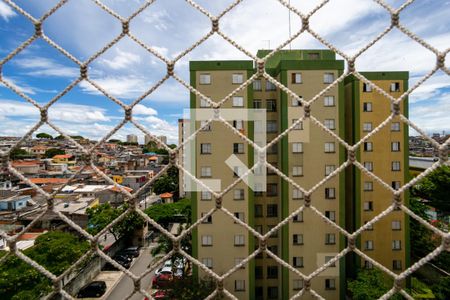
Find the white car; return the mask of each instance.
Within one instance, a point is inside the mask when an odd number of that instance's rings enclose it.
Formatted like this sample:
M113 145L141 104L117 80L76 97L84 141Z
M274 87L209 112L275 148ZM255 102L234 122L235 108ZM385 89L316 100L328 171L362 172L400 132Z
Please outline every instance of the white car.
M155 271L155 275L157 276L161 274L164 274L173 275L172 267L170 267L164 266L160 268Z

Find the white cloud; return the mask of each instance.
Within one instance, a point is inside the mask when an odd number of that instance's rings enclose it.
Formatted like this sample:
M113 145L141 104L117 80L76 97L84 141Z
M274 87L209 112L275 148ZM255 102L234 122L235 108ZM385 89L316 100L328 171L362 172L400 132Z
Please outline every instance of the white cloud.
M8 19L17 15L15 11L8 5L2 1L0 0L0 16L6 21L10 20Z
M109 76L101 78L94 79L94 81L109 93L113 96L120 98L127 99L136 98L140 96L147 90L152 86L152 82L144 77L138 77L134 75L123 75L121 76ZM97 89L87 82L84 81L79 84L83 91L90 94L98 95L102 94Z
M140 62L141 60L140 56L136 54L129 52L123 51L118 48L115 49L117 54L112 60L107 59L103 59L102 62L108 66L110 68L115 69L113 70L125 69L131 66Z
M441 133L444 129L448 134L450 131L450 93L444 96L437 99L431 99L427 102L420 102L420 104L412 105L410 108L410 120L416 124L427 133L437 132Z
M41 77L41 76L58 77L77 77L79 74L79 69L74 67L68 67L47 58L35 57L30 57L28 58L14 59L15 64L21 68L31 70L26 73L27 75Z
M11 85L18 90L25 94L31 95L35 95L36 93L35 88L31 87L30 86L26 84L21 82L20 79L3 76L3 80L10 84ZM0 82L0 87L6 87L4 84Z
M136 115L148 115L152 116L153 115L157 115L157 111L154 109L146 106L142 104L137 104L133 109L133 114Z

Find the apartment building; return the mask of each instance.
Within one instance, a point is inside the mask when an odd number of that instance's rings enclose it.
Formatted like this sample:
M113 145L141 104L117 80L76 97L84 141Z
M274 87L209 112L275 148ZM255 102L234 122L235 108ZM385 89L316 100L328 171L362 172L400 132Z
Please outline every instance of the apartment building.
M307 200L332 222L346 228L358 226L371 217L355 211L361 211L362 191L358 201L355 191L364 186L363 176L357 176L357 171L339 173L335 176L328 176L347 160L345 149L328 133L313 122L313 118L341 138L355 140L362 137L354 132L363 122L377 124L377 120L389 115L389 101L386 107L377 103L372 106L380 108L375 117L367 116L353 110L361 102L350 88L359 83L354 79L346 79L330 88L310 105L310 118L297 122L304 114L302 99L309 101L343 74L344 62L337 59L331 50L283 50L271 57L266 64L266 71L297 95L289 95L264 78L259 79L237 93L221 107L227 109L255 108L267 110L266 134L267 144L297 121L292 131L267 150L267 161L300 186L308 190L327 177ZM267 249L304 274L308 275L335 256L346 246L343 236L308 207L267 239ZM266 192L255 192L242 181L223 197L222 202L225 208L257 231L264 234L306 203L302 191L295 188L271 170L267 169ZM193 233L193 255L219 275L225 273L258 248L260 242L220 210L203 222ZM203 180L220 179L222 190L235 181L239 172L224 162L234 153L249 169L254 163L253 149L222 123L213 122L198 132L194 148L196 178ZM300 291L304 284L301 277L281 266L267 254L259 254L247 264L232 274L224 283L224 287L240 299L288 299ZM217 103L256 72L253 61L190 61L191 85ZM345 293L346 263L342 258L311 281L311 288L327 299L344 299ZM217 205L215 199L207 191L191 192L193 220L200 218ZM371 239L379 246L380 260L384 253L383 261L405 259L405 247L387 256L382 243L369 234L363 235L362 240ZM407 130L403 128L395 135L391 135L393 144L398 138L400 149L391 157L406 167L406 162L399 157L406 151L403 138L407 136ZM405 220L399 217L392 217L393 237L405 245ZM239 120L229 120L230 124L253 140L255 123ZM371 199L385 198L389 204L393 197L374 184ZM191 94L191 108L208 108L209 104L195 94ZM373 152L372 157L358 156L372 162L374 166L386 160L384 152L377 152L377 159ZM386 180L404 183L402 172L392 172ZM193 132L204 125L204 121L189 122ZM373 142L374 147L388 142L385 137ZM205 275L201 269L196 269L193 274L201 278ZM264 57L270 50L260 50L257 57ZM379 86L390 86L392 82L382 81ZM401 90L407 85L407 78L400 85ZM371 101L376 102L378 96L373 93ZM392 81L393 77L386 76L386 80ZM373 216L381 211L372 210ZM385 266L394 266L392 261ZM187 122L179 122L184 127Z

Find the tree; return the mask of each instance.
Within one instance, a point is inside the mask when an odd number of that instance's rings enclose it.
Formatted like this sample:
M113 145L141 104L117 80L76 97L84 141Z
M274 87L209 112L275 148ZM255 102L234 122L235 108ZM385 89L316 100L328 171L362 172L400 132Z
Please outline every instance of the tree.
M88 208L86 212L88 216L88 226L87 231L93 235L95 235L118 217L125 211L128 209L128 205L123 205L117 208L112 207L109 203L105 203L97 206L93 208ZM144 224L143 218L139 216L136 212L133 212L128 214L123 220L108 230L112 234L116 240L120 239L122 237L131 235L137 228L141 228Z
M56 148L51 148L47 150L46 151L44 155L47 158L51 158L55 156L56 155L61 155L65 154L65 150Z
M76 262L89 248L89 243L85 240L81 240L73 234L56 231L52 231L39 236L35 241L35 245L32 247L23 251L23 253L38 263L57 276L61 274ZM2 299L22 300L23 299L38 299L51 292L52 284L50 280L28 264L16 256L9 256L0 266L0 294Z
M432 172L427 176L418 184L413 188L413 194L430 201L430 205L445 214L450 214L450 167L446 166L441 166L441 167Z
M377 269L363 269L357 273L357 278L348 282L348 290L351 292L353 300L365 300L378 299L387 292L393 287L393 280L381 271ZM401 295L395 295L389 299L402 299Z
M448 300L450 296L450 277L448 276L444 276L439 279L439 281L432 286L432 289L437 299L444 300Z
M57 136L53 139L59 140L63 140L66 138L62 135L59 135Z
M25 157L29 155L27 151L23 149L19 148L15 148L10 152L10 156L12 160L19 159Z
M53 136L49 134L45 133L38 133L37 135L36 133L36 138L41 139L53 139Z
M174 281L171 290L168 291L170 300L171 299L187 300L206 299L215 290L216 286L215 282L210 279L201 279L197 281L191 277L185 277ZM217 296L212 299L223 299L219 296Z
M116 139L112 139L108 140L108 143L116 143L120 144L122 142L120 140Z
M172 167L167 170L167 174L163 175L156 180L153 185L153 191L157 194L161 194L167 192L175 193L174 194L174 200L178 199L178 192L179 178L178 174L179 170L175 167Z
M184 223L190 223L191 217L191 199L182 199L178 201L173 203L155 204L146 209L145 213L159 224L167 228L168 224L177 222Z

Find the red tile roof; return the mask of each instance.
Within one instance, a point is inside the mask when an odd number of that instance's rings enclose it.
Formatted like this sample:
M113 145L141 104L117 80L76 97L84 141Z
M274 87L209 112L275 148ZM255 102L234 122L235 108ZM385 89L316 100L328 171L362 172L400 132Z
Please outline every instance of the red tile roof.
M168 193L164 193L160 195L160 198L169 198L173 197L173 194L171 193L166 192Z

